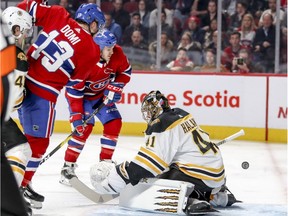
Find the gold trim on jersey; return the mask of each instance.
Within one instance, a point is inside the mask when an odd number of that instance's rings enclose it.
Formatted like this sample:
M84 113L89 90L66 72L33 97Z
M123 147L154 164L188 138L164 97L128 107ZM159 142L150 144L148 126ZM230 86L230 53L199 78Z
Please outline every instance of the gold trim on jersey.
M25 171L15 165L11 165L11 167L13 171L13 172L17 172L24 176L25 172Z
M143 147L141 147L137 155L134 160L135 163L144 168L147 169L155 175L158 175L162 173L168 166L168 164L160 158L160 157L150 150Z
M225 172L224 165L223 165L219 168L214 168L196 165L194 164L182 164L178 162L179 163L176 163L180 170L187 175L204 180L221 181L223 180L225 176Z

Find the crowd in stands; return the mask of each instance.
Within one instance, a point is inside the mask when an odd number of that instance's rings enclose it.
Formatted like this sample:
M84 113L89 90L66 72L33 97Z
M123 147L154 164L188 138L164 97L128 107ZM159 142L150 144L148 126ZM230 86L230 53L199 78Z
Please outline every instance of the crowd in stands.
M217 42L217 38L221 33L221 71L235 73L275 73L275 54L279 51L280 61L280 73L287 73L287 0L281 0L279 19L280 19L280 49L275 50L276 34L276 0L222 0L222 28L217 30L217 0L162 0L161 23L161 70L186 71L216 72ZM157 42L157 21L158 17L157 0L101 0L101 8L106 18L106 27L115 34L118 42L122 47L134 69L154 70L156 64ZM81 0L77 1L63 0L53 0L58 4L66 8L73 17L78 4L90 2L96 3L96 0Z

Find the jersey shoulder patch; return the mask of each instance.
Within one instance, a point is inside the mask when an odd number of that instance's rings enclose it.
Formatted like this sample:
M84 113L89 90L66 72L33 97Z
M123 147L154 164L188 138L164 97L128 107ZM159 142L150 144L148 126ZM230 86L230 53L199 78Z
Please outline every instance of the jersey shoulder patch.
M28 71L28 66L27 57L23 51L22 51L18 46L16 50L17 60L17 69L21 71L26 72Z
M148 135L149 135L153 132L159 133L163 132L171 125L178 120L183 118L190 114L189 113L179 108L175 108L161 114L157 119L155 119L151 125L149 125L145 133Z

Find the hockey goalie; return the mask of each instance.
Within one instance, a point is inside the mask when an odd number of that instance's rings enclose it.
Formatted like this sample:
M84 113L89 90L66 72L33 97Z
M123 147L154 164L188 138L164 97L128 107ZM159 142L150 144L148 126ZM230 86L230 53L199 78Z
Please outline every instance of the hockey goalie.
M226 180L224 165L220 150L216 144L211 142L208 134L199 127L191 114L179 108L170 108L168 99L159 91L152 91L142 100L141 110L143 118L147 123L147 128L145 132L145 144L139 150L137 154L131 162L126 161L115 166L113 163L102 161L92 166L90 170L90 176L91 182L96 191L101 194L120 194L119 202L120 206L148 211L159 212L165 212L190 215L213 211L217 211L213 208L218 206L225 207L230 206L237 201L233 194L229 191L225 184Z

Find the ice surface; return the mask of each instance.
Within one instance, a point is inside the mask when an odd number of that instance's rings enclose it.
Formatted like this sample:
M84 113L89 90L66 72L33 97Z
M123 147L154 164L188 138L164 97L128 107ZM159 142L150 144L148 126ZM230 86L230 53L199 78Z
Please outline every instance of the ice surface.
M270 144L262 142L251 142L235 140L220 146L226 169L228 187L238 200L244 201L228 209L219 209L221 213L213 214L208 215L217 215L266 216L287 215L287 144ZM105 204L96 204L89 200L72 188L63 185L59 183L60 173L64 160L65 145L48 160L40 166L33 179L33 186L35 190L45 196L45 201L41 210L33 210L35 216L113 216L124 215L143 216L166 215L159 213L159 214L143 212L137 212L125 209L119 207L117 198ZM79 167L75 171L81 180L92 188L89 177L89 170L91 165L99 161L99 157L100 147L99 142L100 136L94 135L89 138L85 147L77 163ZM118 163L123 161L132 159L139 147L144 141L143 137L138 137L120 136L117 148L113 157ZM54 134L51 138L50 146L47 151L47 154L68 136L67 134ZM248 169L243 169L241 165L245 160L250 165Z

